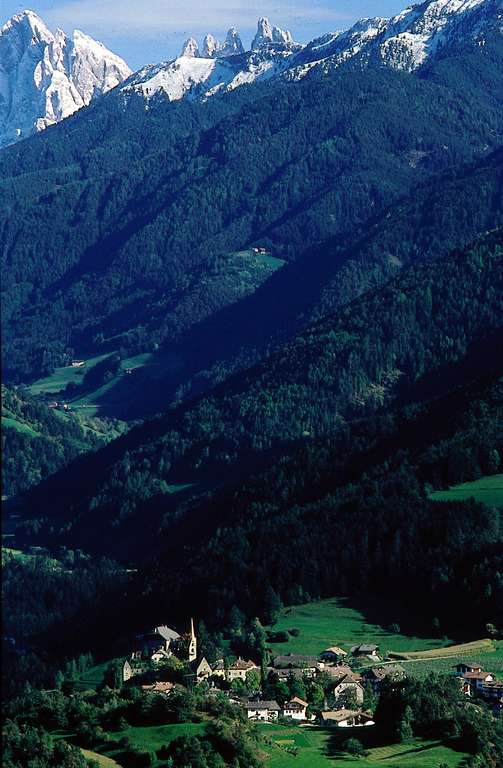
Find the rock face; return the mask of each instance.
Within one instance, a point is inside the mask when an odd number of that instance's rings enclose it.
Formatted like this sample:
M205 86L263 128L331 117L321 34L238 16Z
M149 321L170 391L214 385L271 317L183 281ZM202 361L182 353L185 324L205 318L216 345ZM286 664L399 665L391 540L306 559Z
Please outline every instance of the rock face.
M0 30L0 147L6 146L58 122L89 103L95 98L123 82L132 73L126 63L102 45L76 29L71 38L59 29L54 35L36 14L30 11L26 11L11 18Z
M189 58L197 58L200 56L199 47L197 41L192 37L186 40L182 48L181 56Z
M274 26L272 26L268 19L264 17L261 17L258 22L258 29L252 44L252 50L259 50L262 46L274 43L285 45L289 45L293 43L293 39L291 33Z

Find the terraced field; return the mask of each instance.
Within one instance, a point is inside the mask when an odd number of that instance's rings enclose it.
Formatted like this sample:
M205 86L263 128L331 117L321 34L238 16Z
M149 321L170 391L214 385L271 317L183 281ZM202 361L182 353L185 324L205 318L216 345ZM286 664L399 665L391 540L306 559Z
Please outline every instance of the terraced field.
M361 768L374 768L378 766L390 768L437 768L444 763L449 768L460 768L464 760L467 756L452 749L447 745L439 741L429 741L414 739L405 743L369 749L368 757L357 759L340 752L334 744L334 732L313 727L270 725L263 724L259 726L263 736L266 740L266 765L272 768L329 768L329 766L344 766L357 765ZM358 729L348 732L347 736L359 737Z

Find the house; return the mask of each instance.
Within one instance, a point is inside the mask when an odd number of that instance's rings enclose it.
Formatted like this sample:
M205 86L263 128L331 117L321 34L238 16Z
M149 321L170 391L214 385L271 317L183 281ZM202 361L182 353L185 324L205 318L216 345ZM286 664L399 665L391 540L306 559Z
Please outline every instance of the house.
M331 678L335 681L339 681L346 676L350 676L354 680L361 682L362 678L361 674L351 669L352 668L345 664L341 664L336 666L326 666L323 671L324 674Z
M259 667L252 661L239 658L226 667L223 660L219 660L213 668L212 674L222 678L228 682L232 682L237 679L245 681L249 672L253 670L259 670Z
M347 675L338 682L332 690L334 698L337 701L348 696L354 697L357 704L362 704L364 699L365 692L363 686L352 678L352 676Z
M401 666L397 664L391 664L386 666L376 667L364 673L365 680L372 686L374 693L379 693L381 686L384 681L393 682L399 682L405 679L406 675L405 669Z
M379 660L379 646L372 644L362 644L364 645L354 646L351 649L352 655L356 657L368 657L374 660Z
M172 646L176 645L181 639L179 633L165 625L161 625L153 628L138 638L145 648L153 652L162 649L166 651L170 651Z
M463 663L459 663L454 667L456 676L461 677L467 673L475 672L479 673L483 671L482 666L478 663L474 662L470 663L464 662Z
M153 663L158 664L162 663L168 660L172 655L171 651L167 650L162 647L151 654L150 659Z
M167 696L172 692L175 687L175 683L169 682L160 681L149 685L142 685L141 689L147 693L159 694Z
M481 688L480 692L483 697L487 699L495 700L499 702L503 703L503 681L496 680L486 682Z
M305 676L305 670L300 668L284 669L276 669L273 667L268 667L267 670L268 676L273 676L278 680L282 681L287 682L292 679L299 680L303 680ZM312 676L309 672L307 676Z
M273 661L273 665L276 670L281 669L302 669L305 676L312 677L314 676L325 667L324 663L315 656L289 653L284 655L277 656Z
M76 368L80 368L86 365L84 360L73 360L71 363L71 367Z
M197 682L201 682L209 678L213 674L213 670L204 656L200 661L196 661L192 663L192 667L195 673Z
M281 709L276 701L248 701L245 707L247 712L248 719L263 721L268 722L277 720Z
M370 726L376 725L370 713L353 710L342 709L337 711L333 711L321 712L320 719L322 725L334 727L347 728Z
M484 672L467 672L461 678L470 685L477 692L481 690L484 686L486 684L495 680L495 676L490 673Z
M306 712L309 703L303 700L298 697L294 697L294 698L284 704L282 714L285 717L289 717L295 720L303 721L307 719Z
M148 671L148 665L140 660L139 661L133 653L132 658L125 660L122 669L122 680L124 684L129 680L145 673Z
M320 659L324 661L337 663L347 656L347 652L337 646L333 646L324 650L320 655Z

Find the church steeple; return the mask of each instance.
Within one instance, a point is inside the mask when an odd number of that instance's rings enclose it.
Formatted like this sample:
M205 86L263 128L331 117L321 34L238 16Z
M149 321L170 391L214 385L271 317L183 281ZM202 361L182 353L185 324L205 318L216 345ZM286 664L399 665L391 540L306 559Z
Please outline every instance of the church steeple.
M194 627L194 621L192 617L191 619L190 632L189 636L188 653L188 661L191 662L196 660L197 656L197 640Z

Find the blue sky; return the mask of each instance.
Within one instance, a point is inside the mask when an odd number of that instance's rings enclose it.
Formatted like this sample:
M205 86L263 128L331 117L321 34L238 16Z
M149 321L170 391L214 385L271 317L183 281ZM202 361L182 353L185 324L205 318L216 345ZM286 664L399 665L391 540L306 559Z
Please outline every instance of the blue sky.
M230 26L238 27L246 47L252 39L258 17L264 14L277 26L290 29L299 42L305 42L326 32L345 28L362 16L389 16L408 5L407 0L259 0L256 4L247 0L32 0L29 5L13 0L0 0L0 25L13 14L27 8L36 11L52 29L59 27L70 33L76 27L98 39L124 58L134 70L145 64L169 59L178 54L184 40L190 35L200 39L209 31L217 37L223 37Z

